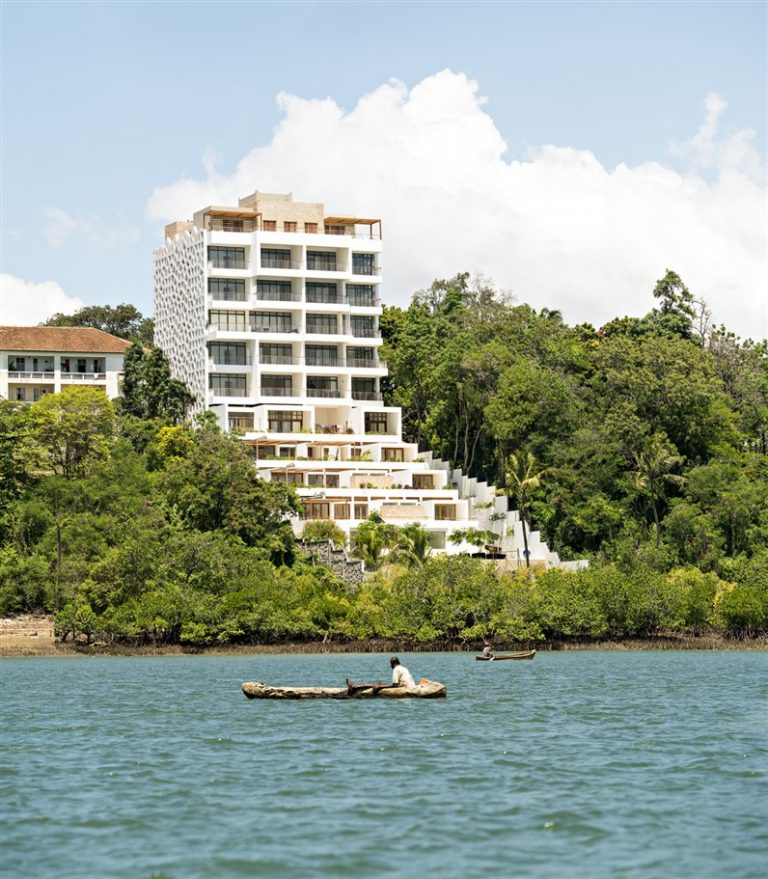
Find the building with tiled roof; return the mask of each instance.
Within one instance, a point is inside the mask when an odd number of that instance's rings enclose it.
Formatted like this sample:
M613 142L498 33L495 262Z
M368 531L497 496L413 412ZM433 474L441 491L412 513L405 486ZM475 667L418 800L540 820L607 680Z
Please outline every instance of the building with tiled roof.
M119 395L119 380L123 370L124 353L131 343L98 329L79 327L0 327L0 397L23 402L33 402L50 393L57 393L72 385L99 387L112 399Z

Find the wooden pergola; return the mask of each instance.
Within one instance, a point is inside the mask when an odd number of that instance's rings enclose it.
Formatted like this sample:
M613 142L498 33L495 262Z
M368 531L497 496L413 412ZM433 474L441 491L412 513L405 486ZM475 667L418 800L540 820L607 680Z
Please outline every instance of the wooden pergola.
M346 216L329 216L324 218L324 224L327 226L369 226L369 238L374 239L373 231L374 227L378 225L378 239L382 240L382 224L380 219L352 217Z

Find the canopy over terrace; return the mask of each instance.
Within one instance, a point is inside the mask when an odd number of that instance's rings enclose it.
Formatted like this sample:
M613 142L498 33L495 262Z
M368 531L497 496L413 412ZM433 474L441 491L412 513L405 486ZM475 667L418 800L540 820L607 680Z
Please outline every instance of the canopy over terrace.
M382 224L380 219L343 216L328 216L324 218L324 222L327 232L329 227L346 227L367 226L369 230L368 235L371 239L377 237L381 241L382 235ZM378 225L378 236L374 236L374 227ZM355 237L367 237L353 232Z

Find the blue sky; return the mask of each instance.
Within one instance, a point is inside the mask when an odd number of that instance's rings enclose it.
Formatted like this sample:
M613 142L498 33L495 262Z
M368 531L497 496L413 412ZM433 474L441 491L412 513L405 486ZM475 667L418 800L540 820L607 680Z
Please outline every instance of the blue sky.
M712 306L716 318L744 335L766 335L765 175L767 94L766 3L525 3L449 3L7 2L2 3L2 320L31 323L80 304L132 302L147 315L152 313L152 250L162 243L162 225L214 200L229 200L256 190L293 191L295 198L384 218L386 301L405 305L412 292L456 271L482 272L520 301L562 310L567 319L599 322L620 313L643 313L651 307L653 282L671 267Z

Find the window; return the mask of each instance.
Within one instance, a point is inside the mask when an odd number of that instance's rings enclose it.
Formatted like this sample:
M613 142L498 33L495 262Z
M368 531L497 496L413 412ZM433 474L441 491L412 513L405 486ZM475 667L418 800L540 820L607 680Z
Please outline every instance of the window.
M307 332L317 334L334 334L338 332L337 319L336 315L307 315Z
M26 400L26 395L24 387L16 387L15 397L17 401L22 401L22 402Z
M338 356L338 352L336 346L306 345L306 364L316 366L328 366L330 367L337 366L339 361Z
M260 363L269 364L291 364L293 359L292 356L292 349L290 345L280 344L273 344L261 343L259 350Z
M376 274L375 265L375 254L352 253L352 273L358 275L372 275Z
M229 431L241 431L252 430L254 422L253 415L241 415L229 415L228 419Z
M297 223L294 221L283 221L283 230L286 232L297 232Z
M367 519L368 515L368 504L362 503L354 503L354 518L358 520L362 520Z
M280 446L279 449L279 458L295 459L296 455L296 446Z
M264 220L262 225L263 231L277 231L277 222L274 220Z
M404 452L402 448L384 448L382 451L382 460L386 462L404 462Z
M245 248L221 247L210 246L208 249L208 258L214 267L219 268L242 269L246 268L245 259Z
M230 279L208 278L208 291L214 299L229 301L245 301L246 297L244 280L238 279Z
M283 472L281 473L275 473L271 476L273 481L285 484L301 486L304 485L303 473L297 472Z
M352 306L375 306L377 303L373 285L367 285L347 284L346 289L348 303Z
M387 413L374 413L370 412L365 414L365 433L387 433Z
M26 371L26 358L22 356L17 356L15 357L9 357L9 370L14 371Z
M290 332L292 328L292 317L290 313L270 312L255 312L250 315L251 329L258 332Z
M375 349L371 348L347 348L347 365L351 367L371 367L376 365Z
M261 248L261 264L263 268L282 268L287 269L291 268L291 251L286 249Z
M308 282L306 285L306 301L317 303L336 303L340 301L338 295L336 283L320 283Z
M350 519L350 515L351 509L348 503L334 504L334 520L346 520Z
M307 270L336 271L336 253L325 251L311 251L307 250Z
M213 342L209 346L210 354L214 364L221 365L247 365L246 347L246 343L235 343Z
M270 431L279 432L301 432L303 425L303 413L300 411L268 411L268 427Z
M376 380L372 378L356 378L352 377L352 398L356 400L377 400L379 396L376 390Z
M312 397L334 398L339 396L338 383L337 377L333 376L307 376L307 396Z
M330 519L330 504L326 502L316 502L304 501L304 509L303 518L308 520L317 519Z
M217 396L246 396L246 375L238 375L212 374L208 377L210 382L209 386Z
M346 228L344 225L332 224L325 224L325 230L326 234L340 235L344 235L346 232Z
M209 321L210 325L218 329L228 331L238 331L242 332L246 330L245 312L239 311L211 310L209 313Z
M87 363L86 359L77 359L77 373L85 373L87 370Z
M455 520L456 516L456 509L454 505L435 504L435 520Z
M292 386L292 377L279 375L262 375L261 382L261 392L262 396L292 396L293 391Z
M376 336L375 322L373 316L350 316L350 322L352 335L356 337L371 338Z
M292 285L290 281L274 280L259 280L257 283L257 294L259 299L278 301L292 301L293 297L292 292Z
M312 223L304 222L304 229L305 233L314 234L318 232L318 223Z

